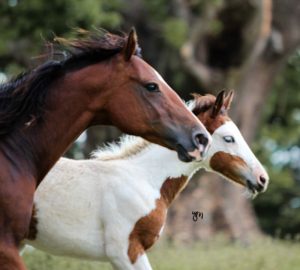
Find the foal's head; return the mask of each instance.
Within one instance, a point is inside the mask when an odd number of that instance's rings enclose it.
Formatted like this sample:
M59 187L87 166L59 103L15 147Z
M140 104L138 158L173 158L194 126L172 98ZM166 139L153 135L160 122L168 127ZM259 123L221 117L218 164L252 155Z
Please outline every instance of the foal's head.
M216 172L235 182L244 186L254 195L267 189L269 179L268 175L247 144L237 127L227 115L233 96L232 90L226 97L224 91L221 91L217 97L211 95L201 96L195 95L193 111L203 123L212 136L213 142L208 152L207 157L204 162L206 168Z
M124 37L108 34L102 38L102 44L105 39L107 51L111 50L113 55L106 60L104 65L97 63L88 67L88 72L85 73L89 85L88 94L92 100L90 108L94 115L93 124L98 124L105 117L107 124L112 124L120 128L125 133L141 136L150 141L172 149L177 150L180 159L184 161L201 160L209 147L211 139L210 135L200 121L188 110L183 102L158 73L139 56L139 49L135 32L131 31L128 37ZM89 41L78 43L81 49L86 45L97 48L97 40L87 40Z

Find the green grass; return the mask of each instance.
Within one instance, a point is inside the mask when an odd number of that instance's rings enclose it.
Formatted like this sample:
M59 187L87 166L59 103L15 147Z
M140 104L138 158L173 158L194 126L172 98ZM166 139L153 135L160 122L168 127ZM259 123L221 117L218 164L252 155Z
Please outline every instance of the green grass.
M149 254L150 260L154 270L241 270L300 270L300 242L292 242L267 239L245 247L239 244L234 244L223 241L214 241L207 244L200 243L196 245L183 247L177 247L165 244L157 245ZM24 253L24 259L29 270L97 270L111 270L110 264L102 263L89 262L66 258L51 256L38 251Z

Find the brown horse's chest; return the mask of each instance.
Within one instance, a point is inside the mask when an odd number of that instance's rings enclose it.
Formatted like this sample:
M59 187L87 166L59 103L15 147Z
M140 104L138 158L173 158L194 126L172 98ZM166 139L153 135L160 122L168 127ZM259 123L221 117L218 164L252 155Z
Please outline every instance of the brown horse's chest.
M187 177L183 176L182 177L171 179L167 179L162 186L160 191L161 197L156 200L156 207L147 215L139 219L136 223L129 237L129 242L128 255L132 263L136 261L138 256L140 255L150 248L158 239L166 219L167 211L170 204L180 192L187 182Z

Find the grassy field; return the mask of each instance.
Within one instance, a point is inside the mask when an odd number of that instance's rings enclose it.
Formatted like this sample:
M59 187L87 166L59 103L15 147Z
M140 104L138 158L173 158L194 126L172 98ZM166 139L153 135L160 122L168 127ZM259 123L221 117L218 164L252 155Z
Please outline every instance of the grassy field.
M208 244L201 244L185 247L176 247L164 244L156 246L149 254L150 260L154 270L160 270L252 270L300 270L300 243L267 239L246 247L239 244L234 244L223 241L215 241ZM80 261L75 259L64 258L51 256L38 251L32 251L24 254L24 259L29 270L109 270L113 269L108 265L110 264Z

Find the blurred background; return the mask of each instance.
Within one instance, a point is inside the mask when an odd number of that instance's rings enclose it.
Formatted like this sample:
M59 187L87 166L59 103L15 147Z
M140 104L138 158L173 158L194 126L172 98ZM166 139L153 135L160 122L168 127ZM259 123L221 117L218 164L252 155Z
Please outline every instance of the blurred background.
M186 100L191 99L190 93L197 92L202 94L209 93L215 94L223 89L235 89L235 96L230 115L237 124L256 155L266 167L269 173L271 182L268 190L252 202L242 195L241 189L214 175L201 172L197 174L171 208L164 236L167 243L178 246L190 246L200 243L209 245L221 235L226 243L238 243L242 246L247 246L266 235L276 239L278 246L293 242L297 245L299 255L300 211L300 5L299 0L133 0L87 0L83 1L67 0L42 1L38 0L0 0L0 81L5 82L19 73L34 67L36 63L36 58L44 49L44 41L53 39L54 35L67 37L71 35L72 28L79 27L90 29L94 27L102 27L114 32L122 31L128 32L132 25L136 27L144 59L157 69L171 86ZM112 141L120 136L121 132L111 127L93 127L83 134L65 155L74 158L88 158L89 153L104 142ZM31 269L48 269L38 257L29 257L28 264L32 264ZM192 211L203 211L204 219L195 223L192 219ZM295 267L270 269L300 269L299 259ZM289 254L294 248L280 246ZM250 269L269 269L266 265ZM154 269L176 269L160 266ZM90 269L91 264L77 269ZM249 269L244 266L230 269ZM278 248L278 256L284 252ZM201 269L193 266L185 269ZM34 261L39 262L38 267L34 266ZM228 269L223 267L206 269ZM164 246L159 249L167 250ZM49 256L44 258L51 260Z

